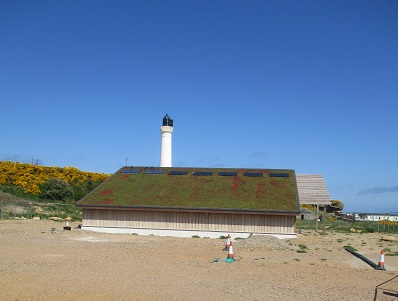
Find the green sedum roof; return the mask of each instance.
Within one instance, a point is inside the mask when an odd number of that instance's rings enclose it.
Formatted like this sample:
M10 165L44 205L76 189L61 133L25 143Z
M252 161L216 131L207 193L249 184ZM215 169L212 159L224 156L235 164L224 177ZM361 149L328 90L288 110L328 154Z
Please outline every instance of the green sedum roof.
M200 168L123 167L77 204L82 207L106 207L165 208L225 210L242 210L299 212L296 179L294 170L264 169ZM210 171L212 175L203 176Z

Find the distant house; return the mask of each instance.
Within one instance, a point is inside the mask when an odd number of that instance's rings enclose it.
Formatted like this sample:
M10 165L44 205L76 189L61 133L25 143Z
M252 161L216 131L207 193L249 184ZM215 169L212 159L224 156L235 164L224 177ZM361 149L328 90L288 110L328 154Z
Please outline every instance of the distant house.
M300 208L300 219L303 220L307 220L307 221L311 220L315 220L316 218L316 214L312 211L307 208Z
M243 237L253 234L270 234L279 237L295 237L296 216L300 214L295 172L292 170L258 169L185 168L165 167L123 167L78 203L78 207L83 209L82 228L103 232L148 234L178 236L219 237L228 233Z

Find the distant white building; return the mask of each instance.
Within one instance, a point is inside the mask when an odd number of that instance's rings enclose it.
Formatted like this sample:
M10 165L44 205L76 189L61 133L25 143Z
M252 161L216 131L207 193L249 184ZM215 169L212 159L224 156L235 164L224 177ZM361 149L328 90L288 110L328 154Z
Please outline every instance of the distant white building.
M398 214L394 213L349 213L346 215L354 215L355 220L358 221L372 221L376 222L377 221L387 220L393 222L398 222Z

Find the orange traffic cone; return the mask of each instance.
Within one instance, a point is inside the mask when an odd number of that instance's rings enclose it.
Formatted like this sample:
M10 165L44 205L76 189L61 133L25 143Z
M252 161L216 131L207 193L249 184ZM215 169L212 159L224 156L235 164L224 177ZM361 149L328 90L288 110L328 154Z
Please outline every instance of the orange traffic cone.
M234 259L233 251L232 242L231 240L230 243L228 250L228 256L225 261L228 262L232 262L236 261Z
M384 254L385 254L384 250L382 250L380 256L378 264L375 269L378 270L385 270L384 263Z
M231 238L230 234L228 234L225 247L224 250L228 251L231 240Z

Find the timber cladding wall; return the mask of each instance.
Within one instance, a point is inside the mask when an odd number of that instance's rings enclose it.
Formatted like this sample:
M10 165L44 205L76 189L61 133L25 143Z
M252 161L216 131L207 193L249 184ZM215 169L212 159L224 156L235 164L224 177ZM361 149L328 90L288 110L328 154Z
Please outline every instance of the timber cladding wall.
M83 221L82 225L85 227L124 228L152 229L185 230L214 231L228 231L258 233L295 234L296 215L278 215L256 214L232 213L194 212L161 211L139 210L115 210L93 209L83 209Z

